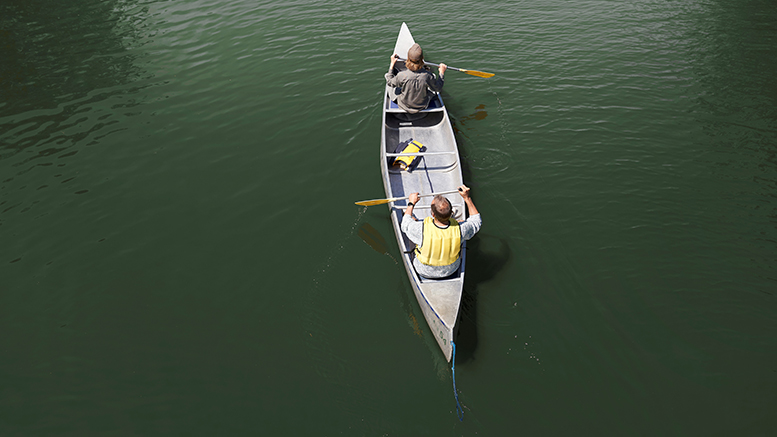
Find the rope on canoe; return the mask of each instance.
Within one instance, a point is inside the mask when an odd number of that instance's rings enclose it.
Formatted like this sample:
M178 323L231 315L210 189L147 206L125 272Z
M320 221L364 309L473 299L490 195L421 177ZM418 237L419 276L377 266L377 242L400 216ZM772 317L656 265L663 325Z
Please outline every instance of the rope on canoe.
M460 420L463 421L463 410L459 402L458 395L455 378L455 361L456 347L455 343L451 340L452 350L452 374L454 394L455 396L457 408L457 414Z

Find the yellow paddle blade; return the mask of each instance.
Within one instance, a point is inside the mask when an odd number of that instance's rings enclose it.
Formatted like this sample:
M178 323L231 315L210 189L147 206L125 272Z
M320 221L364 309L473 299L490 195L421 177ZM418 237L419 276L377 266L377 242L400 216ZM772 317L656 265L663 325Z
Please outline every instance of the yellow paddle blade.
M489 78L495 76L495 74L494 73L490 73L474 70L472 70L460 69L460 71L465 73L471 75L484 78Z
M392 198L389 198L387 199L380 199L370 200L355 202L356 205L363 206L371 206L383 204L386 204L397 199Z

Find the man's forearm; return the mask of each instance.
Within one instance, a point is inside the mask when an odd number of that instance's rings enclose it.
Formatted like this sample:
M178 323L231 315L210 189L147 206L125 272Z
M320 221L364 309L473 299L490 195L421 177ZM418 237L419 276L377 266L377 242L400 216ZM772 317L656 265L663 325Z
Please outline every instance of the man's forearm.
M470 216L475 215L480 213L478 211L474 204L473 200L470 198L466 198L465 201L466 207L467 205L468 212Z

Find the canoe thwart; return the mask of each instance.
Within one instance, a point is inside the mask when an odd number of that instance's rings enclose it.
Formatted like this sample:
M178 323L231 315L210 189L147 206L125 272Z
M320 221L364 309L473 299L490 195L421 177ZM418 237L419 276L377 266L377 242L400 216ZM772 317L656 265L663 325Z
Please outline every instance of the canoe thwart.
M407 156L423 156L438 155L455 154L459 153L456 151L449 151L445 152L430 152L408 153L388 153L384 154L388 157Z

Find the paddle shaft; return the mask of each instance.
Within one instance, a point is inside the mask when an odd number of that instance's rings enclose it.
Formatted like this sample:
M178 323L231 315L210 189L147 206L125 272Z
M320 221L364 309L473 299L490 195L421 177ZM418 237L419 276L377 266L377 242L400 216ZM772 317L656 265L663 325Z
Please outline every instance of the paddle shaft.
M372 206L381 204L385 204L401 200L405 200L409 198L409 195L404 197L399 197L383 199L379 199L355 202L355 204L363 206ZM446 194L450 194L460 192L457 190L452 190L450 191L446 191L434 193L426 194L420 194L419 197L427 197Z
M452 190L450 191L446 191L434 193L426 194L420 194L419 197L432 197L438 195L457 193L460 191L456 190ZM405 197L396 198L392 198L391 202L392 201L405 200L409 198L409 196L405 196Z
M424 61L424 64L427 65L435 67L439 67L439 64ZM461 71L463 70L455 67L449 66L446 68L457 71ZM406 59L402 58L398 58L398 61L406 61Z
M446 68L453 70L462 72L466 74L487 78L495 76L493 75L495 74L474 70L463 69L449 66ZM439 64L424 61L424 64L430 66L439 67ZM401 61L406 61L406 59L399 57L398 60Z

